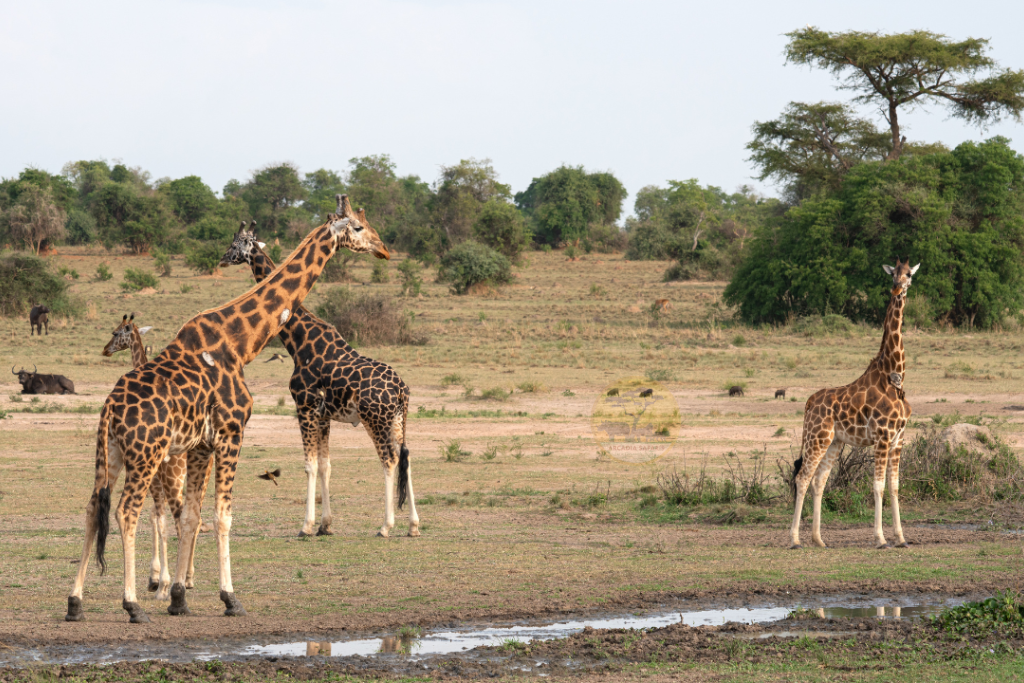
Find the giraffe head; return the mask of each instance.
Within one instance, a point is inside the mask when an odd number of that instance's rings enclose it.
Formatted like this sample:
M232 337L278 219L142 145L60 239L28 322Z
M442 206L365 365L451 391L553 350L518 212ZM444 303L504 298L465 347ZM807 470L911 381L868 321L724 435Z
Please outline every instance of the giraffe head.
M230 265L253 264L253 260L256 250L264 247L265 243L258 241L256 234L256 222L252 220L247 229L246 222L242 220L240 229L235 235L232 243L220 261L219 267L225 267Z
M113 331L111 339L102 351L102 356L109 357L120 351L131 348L134 313L131 316L125 315L117 328ZM142 328L138 328L139 335L144 334L151 330L151 326Z
M361 208L357 211L353 210L347 195L336 195L337 203L337 212L327 217L337 241L337 248L345 248L356 253L371 253L379 259L390 259L390 253L377 233L370 225L365 216L365 210Z
M898 258L895 266L883 265L883 270L888 274L892 276L893 282L893 293L905 296L912 282L912 277L920 267L920 263L912 267L909 264L909 260L905 263L901 263Z

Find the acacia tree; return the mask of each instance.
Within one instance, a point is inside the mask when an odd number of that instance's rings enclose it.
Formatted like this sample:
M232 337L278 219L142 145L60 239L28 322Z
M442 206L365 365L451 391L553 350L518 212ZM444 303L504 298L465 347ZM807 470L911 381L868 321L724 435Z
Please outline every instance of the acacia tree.
M6 216L12 237L27 244L37 256L44 243L63 237L65 233L66 212L54 203L51 188L41 188L32 184L25 183L19 194L18 202L7 211Z
M879 104L890 128L891 146L887 158L891 160L900 157L905 139L901 134L899 120L900 107L909 108L942 101L949 106L952 115L981 126L1009 115L1019 122L1024 105L1024 71L1000 70L994 60L987 56L988 40L971 38L956 43L944 35L923 31L887 35L863 32L832 33L808 27L786 34L791 39L785 50L787 62L817 66L842 79L840 88L858 93L854 101Z

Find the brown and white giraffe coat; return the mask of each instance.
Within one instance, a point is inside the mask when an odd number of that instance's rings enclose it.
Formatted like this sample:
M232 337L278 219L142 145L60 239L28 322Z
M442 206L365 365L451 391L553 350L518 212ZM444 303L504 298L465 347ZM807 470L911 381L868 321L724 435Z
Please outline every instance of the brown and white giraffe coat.
M110 480L116 478L122 464L126 471L125 485L116 512L125 557L123 606L135 623L149 620L135 598L135 532L139 513L153 478L163 460L180 449L187 454L187 479L170 613L187 614L184 583L193 552L202 498L211 468L216 467L216 532L220 575L220 598L227 606L226 615L245 614L232 587L229 546L232 488L245 425L251 413L252 398L244 382L243 367L254 359L300 305L334 251L342 247L388 259L389 254L374 230L356 220L332 214L264 281L228 303L188 320L158 358L122 376L103 405L97 436L96 478L86 517L86 537L78 574L69 600L66 620L84 619L81 601L92 540L96 540L100 567L109 523Z
M374 444L384 470L385 484L385 504L383 524L378 534L387 538L394 523L394 499L396 467L398 482L398 507L408 497L410 504L409 536L419 536L419 522L411 480L411 471L405 433L410 391L390 365L364 357L352 349L336 328L300 306L278 334L295 363L289 387L296 405L304 449L307 478L307 497L306 516L299 536L312 535L315 521L316 478L320 473L322 516L317 535L329 535L332 521L329 486L331 469L329 451L331 420L358 426L361 422ZM273 271L275 265L262 249L252 228L247 230L243 224L221 262L221 266L248 263L258 283ZM342 212L347 216L352 209L344 197ZM356 215L365 222L365 214L361 209Z
M902 324L907 292L913 275L921 265L910 266L897 260L896 267L884 266L885 272L893 277L893 287L883 326L883 335L880 350L861 377L845 386L817 391L805 404L801 458L797 461L795 474L796 494L794 518L791 529L791 547L800 548L799 529L805 493L813 480L813 508L812 543L824 547L820 534L821 500L829 473L843 445L874 449L875 458L874 479L875 518L874 527L877 547L887 547L882 527L882 495L888 469L894 533L898 547L907 547L901 526L898 500L899 466L904 430L912 410L904 395L905 365Z

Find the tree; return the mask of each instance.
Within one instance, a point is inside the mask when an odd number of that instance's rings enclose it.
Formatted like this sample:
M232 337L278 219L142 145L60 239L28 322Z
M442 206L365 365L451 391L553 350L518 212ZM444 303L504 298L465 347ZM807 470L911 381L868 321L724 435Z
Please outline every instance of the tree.
M493 198L484 204L473 227L473 232L476 239L506 256L514 263L518 263L523 252L529 244L531 236L522 216L515 206L500 198Z
M529 218L533 225L533 233L541 240L551 245L566 242L575 244L588 235L590 224L618 219L626 192L620 182L610 173L589 174L581 167L562 166L554 171L533 180L526 190L515 195L515 203Z
M433 196L428 185L415 175L398 177L395 172L396 167L388 155L382 154L349 159L350 168L346 175L345 181L351 201L355 207L365 208L368 219L386 243L396 243L417 254L427 250L433 250L437 243L436 237L428 227L429 219L429 206Z
M307 196L307 192L299 178L298 171L292 164L269 165L255 172L252 177L241 191L241 196L249 207L249 211L262 227L263 234L283 236L286 226L284 215L287 209L295 205Z
M890 283L881 273L881 264L890 264L899 256L924 264L913 280L912 302L925 318L963 326L991 327L1007 315L1017 315L1024 301L1024 158L1009 147L1007 140L997 137L980 144L967 142L948 152L857 165L849 172L839 191L828 197L809 199L759 228L751 249L723 294L728 303L738 307L741 318L751 323L780 323L793 316L839 314L855 320L880 321L884 315Z
M302 183L307 193L303 208L314 217L316 221L321 222L329 214L336 210L336 194L345 194L347 190L343 179L337 172L326 169L319 169L313 172L305 174Z
M866 160L884 159L891 148L887 134L877 129L871 122L857 117L850 106L840 103L825 103L807 104L791 101L779 119L765 122L756 122L753 127L755 138L746 147L751 153L750 159L759 169L758 180L773 180L784 184L793 203L820 192L836 190L845 174L856 164Z
M472 241L466 241L450 249L441 259L437 276L438 281L449 283L452 292L456 294L466 294L474 285L481 284L499 285L510 282L513 278L510 261L503 255L485 245Z
M160 192L167 196L171 208L175 215L187 225L196 223L212 210L217 201L215 194L198 176L193 175L168 182L160 187Z
M786 34L791 39L786 49L787 62L817 66L844 80L839 87L857 93L855 101L880 105L890 128L890 148L887 159L900 158L905 140L901 133L899 119L900 107L924 106L929 102L945 102L952 115L973 124L984 125L1009 115L1019 122L1024 105L1024 71L999 70L996 62L987 56L988 40L971 38L955 42L940 34L922 31L888 35L862 32L831 33L808 27ZM988 76L978 79L973 77L986 71Z
M13 238L26 244L38 255L45 243L62 238L65 234L66 212L54 203L52 190L48 187L42 188L26 182L19 192L18 201L5 214Z
M499 182L490 159L477 160L470 158L452 166L442 166L439 179L435 184L434 215L436 223L443 229L449 245L457 244L469 238L484 205L493 199L511 200L511 187Z

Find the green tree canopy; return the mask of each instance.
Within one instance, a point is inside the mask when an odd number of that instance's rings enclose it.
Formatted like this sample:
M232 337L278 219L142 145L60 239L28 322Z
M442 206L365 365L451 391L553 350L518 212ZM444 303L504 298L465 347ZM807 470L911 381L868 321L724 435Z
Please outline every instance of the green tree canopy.
M199 176L192 175L168 182L161 186L160 190L168 199L172 210L177 217L186 224L190 225L197 222L213 209L217 202L214 192L203 182Z
M476 239L507 257L514 263L519 263L523 251L529 246L531 235L521 214L515 206L504 199L495 197L484 204L473 227L473 232Z
M295 206L307 196L307 191L300 180L296 166L286 163L266 166L256 171L241 190L240 195L248 206L249 212L258 222L264 235L276 235L284 237L287 226L286 214L289 208Z
M971 38L954 42L944 35L921 31L889 35L854 31L832 33L808 27L786 34L791 39L785 50L788 62L819 67L842 79L840 88L856 92L855 101L881 106L890 128L889 160L899 158L905 138L901 134L899 119L900 109L926 105L931 102L944 102L949 106L951 115L974 124L987 124L1008 115L1019 122L1024 108L1024 70L1000 70L994 60L987 56L988 40Z
M313 218L315 222L319 223L326 219L326 216L336 210L336 194L343 194L347 192L346 186L340 174L334 171L322 168L310 173L306 173L302 182L307 194L303 207Z
M428 232L428 206L432 197L429 186L417 176L398 177L395 172L395 165L388 155L383 154L349 159L350 167L345 179L352 206L364 208L371 223L385 242L400 245L409 250L417 242L432 243L430 238L423 235Z
M616 220L621 214L621 206L627 194L620 182L611 173L599 173L589 174L581 167L562 166L554 171L534 179L526 190L515 195L516 204L532 222L534 234L542 241L551 244L566 242L577 242L587 236L591 224Z
M911 298L927 306L933 319L956 325L990 327L1006 316L1019 315L1024 298L1024 158L1011 149L1006 139L997 137L980 144L967 142L948 152L859 165L850 170L840 190L827 198L810 199L759 229L749 252L725 291L726 302L739 307L741 318L752 323L779 323L791 316L837 313L855 320L879 321L883 317L891 283L880 270L900 257L924 264L914 280Z
M494 199L511 200L511 186L499 182L490 159L477 160L471 158L450 166L442 166L440 176L434 186L434 220L444 232L448 245L457 244L469 238L485 204Z

